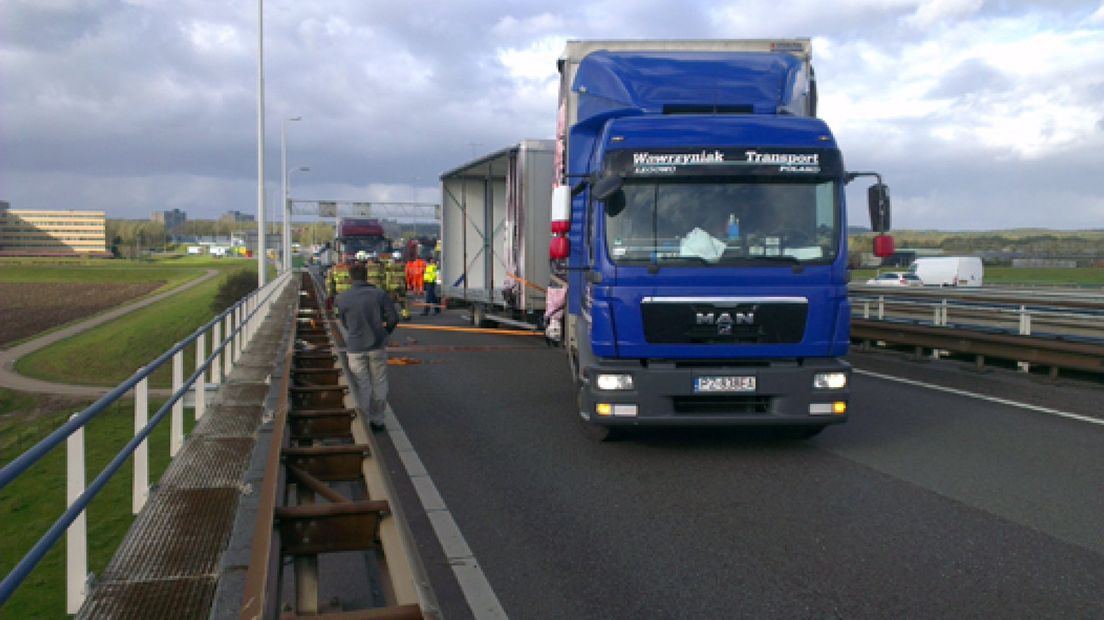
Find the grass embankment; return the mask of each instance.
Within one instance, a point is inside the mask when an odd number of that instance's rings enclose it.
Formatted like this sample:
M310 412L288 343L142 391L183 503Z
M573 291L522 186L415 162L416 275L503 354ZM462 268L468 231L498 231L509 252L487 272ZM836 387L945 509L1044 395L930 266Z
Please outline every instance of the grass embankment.
M1104 268L1019 268L986 266L984 270L984 285L1019 286L1028 287L1035 286L1058 287L1104 287ZM899 271L908 270L903 268L886 267L879 269L859 269L853 271L852 283L865 283L867 279L873 278L877 273L889 271Z
M1074 287L1104 287L1104 268L1027 268L985 267L984 280L986 285L1044 286L1055 287L1067 286Z
M86 385L116 385L129 377L142 366L152 361L213 318L211 303L222 283L232 272L249 269L250 265L240 262L224 262L227 273L150 306L26 356L16 363L18 373L43 380ZM171 365L166 363L151 376L150 386L165 387L171 385ZM190 346L184 351L185 378L194 371L194 348Z
M31 283L104 282L164 280L164 287L176 286L202 274L205 268L216 267L227 271L220 277L23 359L18 369L45 367L37 376L50 380L114 386L214 317L210 307L221 282L237 271L255 269L255 264L236 260L188 259L170 261L84 264L79 261L4 261L0 278ZM0 575L6 574L65 509L65 448L61 445L0 493ZM86 407L92 401L52 396L28 394L0 389L0 465L7 463L60 426L68 416ZM129 460L88 507L89 570L101 574L134 519L130 514L132 465ZM0 609L0 619L65 618L65 542L51 550L10 601ZM133 400L117 401L87 426L85 434L87 481L91 481L133 435ZM168 464L168 422L163 420L149 440L151 482L156 482ZM150 383L168 386L170 369L167 364ZM194 365L194 349L185 354L188 375ZM191 432L193 412L185 412L185 432ZM151 398L151 416L164 400Z
M166 262L150 263L129 263L118 261L82 261L75 259L68 262L21 259L2 259L0 266L0 346L9 346L30 338L46 334L78 320L82 320L148 295L174 288L202 275L206 270L197 265L166 266Z
M0 493L0 575L6 575L65 510L66 481L65 444L56 448ZM44 413L39 409L60 406L58 397L27 394L0 389L0 465L6 464L61 425L69 415L85 408L91 402L66 399L63 410ZM87 508L89 571L101 574L131 525L131 485L134 465L129 460ZM64 538L44 558L13 596L0 610L0 619L65 618L65 546ZM133 435L133 400L117 402L87 425L85 433L86 483L90 483ZM149 439L150 479L154 484L168 466L169 424L164 419ZM185 433L190 432L194 424L192 411L185 412ZM165 401L151 399L150 415Z

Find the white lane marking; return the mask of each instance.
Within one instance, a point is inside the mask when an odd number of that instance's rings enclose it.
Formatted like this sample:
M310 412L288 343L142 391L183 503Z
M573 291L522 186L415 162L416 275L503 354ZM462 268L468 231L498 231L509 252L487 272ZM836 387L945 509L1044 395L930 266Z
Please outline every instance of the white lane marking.
M1041 406L1024 403L996 397L988 396L958 389L883 374L855 368L852 372L872 377L916 386L966 397L1020 408L1061 417L1087 423L1104 426L1104 419L1100 419Z
M471 610L476 618L508 618L486 576L479 565L428 472L402 428L390 406L385 414L387 431L406 470L444 552Z
M508 616L502 607L495 593L428 472L402 427L392 407L389 403L384 413L385 427L443 550L472 613L478 619L508 620ZM335 323L345 340L348 336L345 328L339 322ZM345 357L341 357L343 365Z

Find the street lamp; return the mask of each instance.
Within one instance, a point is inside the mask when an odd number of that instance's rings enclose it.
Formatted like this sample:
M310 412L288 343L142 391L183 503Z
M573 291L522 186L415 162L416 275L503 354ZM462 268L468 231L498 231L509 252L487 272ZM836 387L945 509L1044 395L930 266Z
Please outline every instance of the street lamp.
M293 172L309 172L310 168L306 166L302 166L295 168L285 169L285 202L286 206L284 224L285 264L285 269L290 270L292 265L290 249L291 247L291 217L292 213L291 204L291 183L290 174Z
M266 249L265 244L265 224L264 161L264 111L263 14L263 0L258 0L257 6L258 14L257 116L257 200L258 242L257 249L258 271L258 288L262 288L266 284L267 278L265 258Z
M288 188L288 175L286 151L286 137L287 123L302 120L301 115L284 119L281 125L281 168L283 172L282 187L284 221L283 240L283 268L286 271L291 269L291 259L290 255L291 243L291 230L290 226L291 214L291 206L289 201Z

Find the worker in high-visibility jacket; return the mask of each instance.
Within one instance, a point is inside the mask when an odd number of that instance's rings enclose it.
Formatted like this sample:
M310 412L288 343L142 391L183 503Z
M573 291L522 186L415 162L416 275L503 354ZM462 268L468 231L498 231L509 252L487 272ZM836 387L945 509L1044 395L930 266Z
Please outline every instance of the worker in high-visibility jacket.
M423 284L425 292L425 305L423 309L423 315L428 315L431 307L436 315L440 313L439 300L437 289L439 272L437 263L435 258L430 258L425 268L423 275Z
M327 303L328 307L333 308L333 302L337 294L341 293L351 288L351 278L349 272L350 263L352 259L348 254L342 253L339 262L330 269L327 276L327 290L328 294Z

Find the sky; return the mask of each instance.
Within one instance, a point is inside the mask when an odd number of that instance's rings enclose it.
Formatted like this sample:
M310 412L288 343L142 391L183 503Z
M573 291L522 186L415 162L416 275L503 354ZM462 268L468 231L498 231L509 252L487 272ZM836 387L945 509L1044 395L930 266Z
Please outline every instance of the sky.
M1065 0L788 0L698 1L614 0L562 3L497 0L376 1L372 0L267 0L264 5L266 207L271 215L281 200L281 129L286 129L288 163L291 173L291 196L301 200L440 202L439 174L524 138L553 137L558 83L556 61L567 39L811 37L820 98L819 114L832 129L849 169L879 171L892 190L894 228L955 230L1104 228L1104 2ZM190 219L213 219L230 210L257 213L257 1L247 0L5 0L0 3L0 197L16 209L90 209L106 211L109 218L147 218L154 210L183 209ZM868 225L864 181L847 189L850 224Z

